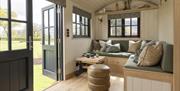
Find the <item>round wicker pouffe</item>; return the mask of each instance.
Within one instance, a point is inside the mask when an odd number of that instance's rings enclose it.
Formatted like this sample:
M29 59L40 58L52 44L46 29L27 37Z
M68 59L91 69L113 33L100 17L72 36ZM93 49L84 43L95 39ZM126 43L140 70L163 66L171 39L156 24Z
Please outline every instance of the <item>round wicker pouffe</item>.
M90 91L108 91L110 86L110 68L107 66L103 64L95 64L88 67L88 86Z

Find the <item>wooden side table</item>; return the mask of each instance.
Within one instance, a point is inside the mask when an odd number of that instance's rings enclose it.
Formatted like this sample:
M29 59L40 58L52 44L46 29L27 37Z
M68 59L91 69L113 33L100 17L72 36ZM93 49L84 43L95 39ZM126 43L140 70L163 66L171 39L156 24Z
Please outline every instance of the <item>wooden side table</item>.
M103 64L105 60L105 56L101 56L97 57L89 57L91 58L84 57L80 57L76 59L76 65L78 68L77 73L76 71L77 75L78 75L84 72L84 68L86 70L90 65L97 64Z

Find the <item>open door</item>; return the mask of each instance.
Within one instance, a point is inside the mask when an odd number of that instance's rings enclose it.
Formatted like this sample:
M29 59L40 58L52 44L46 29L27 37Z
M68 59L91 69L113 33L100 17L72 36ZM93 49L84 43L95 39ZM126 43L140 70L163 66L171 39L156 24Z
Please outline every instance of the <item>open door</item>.
M43 34L42 32L43 36L42 44L43 52L43 75L45 75L51 78L56 80L60 80L61 79L62 67L60 64L62 64L62 54L61 49L62 51L62 46L59 45L62 45L60 34L62 34L61 31L62 30L61 27L62 27L61 24L62 18L60 18L61 16L61 8L59 6L55 5L51 5L51 6L46 7L42 9L43 21L42 20L43 28L42 26Z
M4 0L0 0L0 50L0 90L3 91L33 91L33 85L32 87L33 81L33 51L32 30L32 0Z

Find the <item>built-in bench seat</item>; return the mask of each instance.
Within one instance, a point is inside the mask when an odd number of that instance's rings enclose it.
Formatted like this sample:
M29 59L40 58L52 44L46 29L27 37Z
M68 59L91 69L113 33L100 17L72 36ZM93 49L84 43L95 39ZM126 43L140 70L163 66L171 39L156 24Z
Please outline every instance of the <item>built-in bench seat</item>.
M100 52L95 52L101 56L105 56L114 57L118 57L129 58L132 54L133 53L123 52L114 53Z

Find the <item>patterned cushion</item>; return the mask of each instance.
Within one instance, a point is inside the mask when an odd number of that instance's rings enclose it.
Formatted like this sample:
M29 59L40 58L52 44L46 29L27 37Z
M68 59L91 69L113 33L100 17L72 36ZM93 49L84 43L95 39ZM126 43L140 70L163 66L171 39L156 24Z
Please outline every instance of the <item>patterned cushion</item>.
M138 61L139 59L138 63L138 66L153 66L158 64L159 63L162 56L163 47L162 42L158 42L154 45L149 45L144 48L140 55Z
M112 45L108 45L106 49L106 52L111 53L115 53L120 52L120 44L116 44Z
M100 51L103 52L105 52L107 47L107 46L112 44L112 40L108 40L107 42L103 41L101 41L99 42L101 47Z
M135 41L129 41L129 47L128 52L134 53L138 50L140 49L141 45L141 41L133 42Z
M92 51L100 50L101 49L101 45L100 45L99 41L93 40L92 43L91 48L92 46Z

